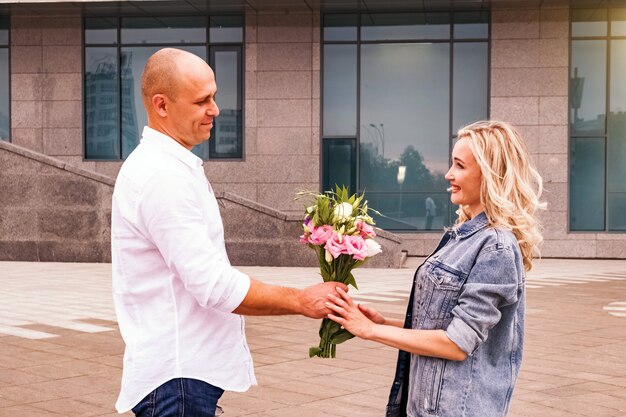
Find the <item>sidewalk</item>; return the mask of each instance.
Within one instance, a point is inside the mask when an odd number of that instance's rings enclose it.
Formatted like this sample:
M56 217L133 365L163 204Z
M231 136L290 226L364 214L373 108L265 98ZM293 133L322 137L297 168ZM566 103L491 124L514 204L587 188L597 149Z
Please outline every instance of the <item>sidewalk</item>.
M111 303L110 264L56 264L0 262L0 417L97 416L115 416L114 405L118 393L123 349ZM517 417L603 416L626 417L626 261L576 260L539 260L527 280L527 326L525 355L519 382L514 393L510 416ZM252 416L261 417L382 416L395 365L396 350L354 339L338 347L335 360L308 359L308 347L317 344L318 321L291 317L252 317L247 319L247 335L254 359L259 386L243 394L226 393L220 403L225 411L224 417ZM355 274L361 290L351 292L361 302L369 302L389 316L403 317L414 268L402 269L360 269ZM320 281L314 268L261 268L247 267L242 270L266 282L302 287Z

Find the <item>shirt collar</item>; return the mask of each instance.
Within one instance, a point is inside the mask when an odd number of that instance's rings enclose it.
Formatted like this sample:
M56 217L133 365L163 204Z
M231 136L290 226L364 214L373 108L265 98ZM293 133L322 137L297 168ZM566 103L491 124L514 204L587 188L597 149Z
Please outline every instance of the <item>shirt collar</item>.
M158 131L147 126L145 126L143 130L141 142L144 142L157 144L159 146L167 153L175 157L192 168L202 167L203 161L190 151L181 145L172 138Z
M473 218L451 229L451 234L457 239L461 239L467 237L484 228L487 227L488 223L487 217L484 211L479 214Z

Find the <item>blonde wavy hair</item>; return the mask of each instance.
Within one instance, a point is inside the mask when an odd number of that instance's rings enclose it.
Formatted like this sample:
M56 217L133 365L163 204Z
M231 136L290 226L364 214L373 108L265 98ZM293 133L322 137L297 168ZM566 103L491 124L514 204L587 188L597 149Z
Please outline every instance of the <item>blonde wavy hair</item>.
M522 255L525 270L529 271L532 267L533 255L539 256L539 246L543 240L539 223L535 215L536 210L546 208L546 203L539 201L543 190L542 178L532 164L524 142L518 131L508 123L500 121L480 121L459 129L457 136L459 140L466 139L470 149L480 168L482 175L480 197L490 226L510 229L518 241ZM471 218L468 206L461 206L457 211L458 217L457 224L463 223Z

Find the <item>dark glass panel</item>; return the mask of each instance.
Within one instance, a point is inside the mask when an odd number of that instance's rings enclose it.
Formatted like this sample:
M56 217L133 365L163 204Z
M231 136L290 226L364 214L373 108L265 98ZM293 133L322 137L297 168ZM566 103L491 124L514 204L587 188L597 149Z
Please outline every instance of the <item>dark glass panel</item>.
M571 47L570 88L570 135L601 136L605 134L606 100L606 63L607 43L603 40L573 40Z
M488 60L488 42L475 43L454 43L453 78L453 127L452 132L455 136L457 130L469 123L487 118L489 101L488 92L489 65Z
M117 48L89 47L85 49L84 99L85 103L85 159L120 159L119 119L119 87L117 57Z
M351 194L356 192L356 141L353 137L349 139L323 139L322 159L323 163L322 182L323 191L334 190L336 185L349 187L349 191Z
M122 18L121 41L124 44L144 44L177 43L181 44L188 43L206 43L206 32L207 18L200 16L197 17L188 16L184 17L130 17Z
M571 138L570 147L570 225L571 231L605 231L605 138Z
M211 65L215 72L218 93L216 97L216 102L220 110L220 115L215 119L210 141L210 158L243 158L242 135L242 109L240 88L241 66L241 53L239 48L233 49L215 47L212 51L212 58ZM207 159L205 155L198 153L203 159Z
M143 127L147 125L147 117L143 103L141 91L141 75L145 64L148 58L161 47L158 46L151 46L147 47L127 47L121 48L121 103L122 135L122 158L125 159L135 148L139 142L142 133ZM179 48L195 54L206 60L206 47L200 46L195 47L187 46L182 46ZM206 143L197 147L207 146Z
M382 14L366 14L362 15L361 28L361 40L367 41L384 40L408 40L431 39L450 39L450 17L449 13L393 13Z
M372 193L388 193L382 212L391 221L397 222L397 227L390 224L391 228L423 228L425 224L418 214L418 207L400 201L400 196L412 194L423 195L420 207L424 207L426 196L444 191L448 187L443 177L448 168L449 142L449 95L450 45L446 43L390 44L362 45L361 62L361 86L360 173L360 188ZM390 61L397 65L389 65Z
M354 14L328 14L323 17L324 20L323 25L323 33L324 41L356 41L357 39L358 16Z
M626 36L626 9L611 9L611 36Z
M607 30L608 26L607 21L607 9L571 9L571 16L572 23L571 32L571 37L582 37L607 36Z
M9 98L9 52L7 48L0 48L0 140L9 140L10 136L10 121Z
M104 44L108 45L117 44L117 37L118 19L113 17L93 17L85 19L85 44Z
M323 136L356 136L357 92L357 45L324 45L323 92Z
M611 47L610 110L608 120L607 167L608 230L626 230L626 174L626 77L626 40L612 40Z
M210 43L239 43L243 42L243 32L244 20L243 16L237 15L231 16L211 16L210 18L209 39Z
M454 14L454 19L453 30L455 39L488 39L489 28L488 24L489 20L489 12L460 12Z

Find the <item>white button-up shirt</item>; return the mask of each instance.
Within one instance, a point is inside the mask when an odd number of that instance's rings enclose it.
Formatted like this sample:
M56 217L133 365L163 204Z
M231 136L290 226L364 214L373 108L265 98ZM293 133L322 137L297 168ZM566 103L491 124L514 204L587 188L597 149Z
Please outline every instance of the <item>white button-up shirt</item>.
M205 175L199 158L168 136L146 127L140 144L127 159L119 172L113 195L111 232L112 236L113 294L120 331L126 345L121 390L116 406L119 413L128 411L152 391L172 378L195 378L229 391L245 391L256 382L251 358L245 337L243 316L231 313L242 302L250 287L250 277L231 267L225 248L222 223L217 202Z

